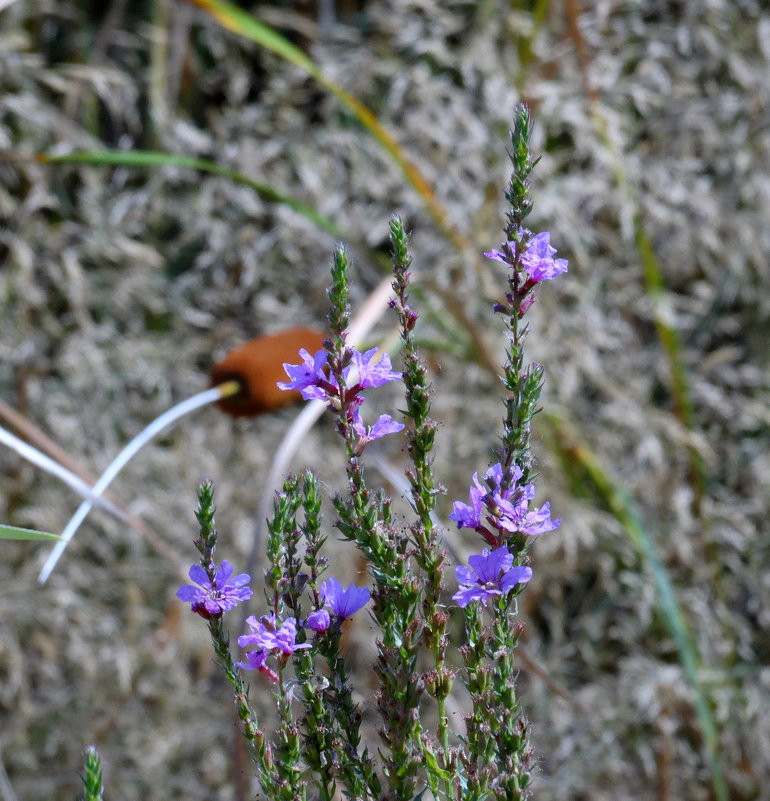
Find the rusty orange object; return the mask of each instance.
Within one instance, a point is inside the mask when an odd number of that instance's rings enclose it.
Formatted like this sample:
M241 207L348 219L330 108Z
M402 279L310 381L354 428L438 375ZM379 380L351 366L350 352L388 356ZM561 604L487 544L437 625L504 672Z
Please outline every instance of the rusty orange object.
M220 400L217 405L225 412L235 417L257 416L301 399L300 393L296 391L283 391L276 386L277 382L289 380L282 365L286 363L299 364L301 360L297 353L303 348L312 354L322 348L325 335L317 330L301 327L295 327L250 340L229 352L212 370L212 386L217 386L227 381L237 381L242 388L238 393Z

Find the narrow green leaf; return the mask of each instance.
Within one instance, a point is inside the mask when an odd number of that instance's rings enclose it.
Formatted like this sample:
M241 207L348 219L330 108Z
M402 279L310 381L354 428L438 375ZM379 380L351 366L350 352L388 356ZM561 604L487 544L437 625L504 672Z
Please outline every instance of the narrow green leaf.
M303 70L329 91L357 117L359 121L396 162L411 185L418 193L434 218L443 234L461 250L467 249L469 245L465 238L447 222L447 213L435 195L430 185L414 163L408 159L396 139L379 121L375 114L364 104L328 77L312 59L274 30L245 11L230 3L219 0L188 0L206 12L222 26L263 46Z
M665 287L664 276L651 241L645 231L641 207L627 174L623 153L615 140L610 134L606 119L594 103L593 116L597 131L611 158L616 182L633 214L634 243L641 263L647 295L651 302L657 335L669 366L672 396L675 415L688 430L697 430L688 377L678 333L675 327L669 323L664 307ZM694 512L700 515L700 506L706 490L707 476L703 459L695 447L689 445L688 452L690 463L690 481L694 494Z
M689 387L689 382L678 331L669 323L663 305L666 288L663 273L651 241L646 233L641 215L638 211L634 217L635 242L643 270L648 296L652 303L657 334L669 364L674 412L679 420L690 430L696 430L695 413ZM689 446L691 479L694 486L696 505L700 505L706 490L707 477L703 458L694 446Z
M250 188L265 200L285 205L307 218L324 230L338 238L343 238L344 234L335 223L312 208L266 184L255 181L237 171L220 165L209 160L156 151L81 151L62 155L41 154L35 157L36 161L47 164L72 163L96 166L119 166L141 168L163 166L172 166L192 169L220 176Z
M0 539L13 540L61 540L60 536L55 534L28 529L16 527L4 524L0 524Z

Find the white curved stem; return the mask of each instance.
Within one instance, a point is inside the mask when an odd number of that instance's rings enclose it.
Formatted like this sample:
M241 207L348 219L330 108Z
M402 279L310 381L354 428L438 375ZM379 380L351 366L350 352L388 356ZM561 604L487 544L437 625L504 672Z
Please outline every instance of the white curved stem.
M287 431L275 452L269 473L264 483L259 505L248 569L252 571L261 545L263 529L272 512L275 488L279 487L289 464L301 442L325 410L326 404L320 400L309 401ZM354 347L359 345L388 307L388 302L393 295L392 279L386 278L378 285L354 316L347 330L347 344ZM351 371L351 381L356 379Z
M99 497L123 468L139 450L166 427L188 413L202 406L218 401L232 390L232 382L219 386L197 394L181 402L165 412L148 425L145 429L130 441L110 464L93 487L92 493ZM62 538L55 546L45 563L39 575L38 579L41 584L45 582L57 563L67 545L94 505L90 500L86 500L80 506L63 531Z
M90 485L74 473L4 428L0 426L0 443L6 445L28 462L58 478L83 498L88 500L94 504L105 508L120 519L125 519L125 515L112 503L96 494Z

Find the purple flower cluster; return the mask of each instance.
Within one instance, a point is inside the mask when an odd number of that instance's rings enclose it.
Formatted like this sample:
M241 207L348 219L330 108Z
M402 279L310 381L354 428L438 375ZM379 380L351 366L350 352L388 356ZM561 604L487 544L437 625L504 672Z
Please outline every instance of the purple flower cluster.
M244 654L244 661L235 664L246 670L257 670L273 680L278 680L278 675L266 664L268 656L276 656L283 665L294 651L311 647L311 643L297 643L298 623L292 616L279 624L274 614L258 618L251 616L245 621L252 631L237 638L239 646L247 650ZM190 578L199 586L184 585L175 593L180 600L191 603L191 610L206 619L218 618L225 612L251 597L252 591L247 585L250 579L247 573L232 577L233 566L224 559L211 582L203 567L194 564L189 571ZM370 599L370 590L350 584L346 590L334 577L322 582L319 594L325 606L311 613L304 623L305 627L317 632L324 632L333 624L337 626L361 609Z
M518 584L530 581L532 570L525 566L513 566L514 558L504 541L514 534L533 536L553 530L560 525L561 520L551 520L549 502L537 509L530 509L529 504L536 494L532 484L519 484L523 472L517 467L513 468L511 485L503 490L503 467L498 463L488 468L482 484L477 473L473 475L473 484L470 488L470 503L455 502L449 518L457 522L458 528L473 528L494 550L483 549L482 554L469 556L470 567L459 566L455 568L461 589L452 597L462 608L475 601L480 601L485 605L491 596L504 594Z
M224 560L216 571L213 583L202 566L193 564L189 571L189 577L197 586L185 584L175 593L180 600L191 603L191 611L206 619L220 617L224 612L233 608L239 603L252 597L252 591L247 585L251 579L247 573L232 576L233 568L229 561Z
M297 643L297 621L293 618L288 618L279 626L274 615L258 618L251 616L246 621L252 632L238 638L238 643L241 648L253 648L244 654L245 661L237 663L242 669L257 670L272 679L277 680L277 675L267 666L266 661L269 655L277 656L280 662L285 663L289 656L297 650L311 647L310 643ZM321 584L320 595L326 607L313 611L304 622L304 627L320 633L325 632L333 623L337 626L364 606L370 599L370 590L350 585L346 591L336 579L331 578Z
M281 661L285 662L291 654L298 650L312 647L309 643L296 644L297 624L295 618L288 618L279 626L274 615L258 618L251 616L245 621L253 632L238 637L238 645L243 648L255 648L244 654L245 662L236 663L239 667L249 670L258 670L273 680L278 680L278 676L266 664L267 657L272 654L278 656Z
M504 594L518 584L528 582L532 576L532 569L526 566L513 566L513 556L504 545L492 551L484 549L480 555L473 555L468 558L470 567L458 566L454 569L461 589L452 597L463 608L472 602L479 601L485 606L490 598Z
M299 365L283 364L290 381L286 382L278 382L277 386L283 390L298 390L305 400L319 399L329 403L340 396L340 388L335 378L329 371L327 350L321 349L313 357L304 348L298 352L304 362ZM352 348L353 359L351 363L343 372L346 383L355 370L356 376L356 383L348 387L347 394L357 396L363 389L381 386L388 382L401 379L402 373L393 371L389 355L384 352L378 361L373 361L378 349L374 348L362 353ZM358 398L357 405L363 402L363 398Z
M550 245L550 232L543 232L532 237L527 248L521 256L520 265L527 273L529 280L535 283L554 279L568 270L568 262L564 259L553 259L553 255L558 251ZM514 264L513 242L506 242L501 245L501 250L492 250L483 254L488 258L501 262L510 266Z
M462 586L454 598L462 608L479 599L484 605L491 596L503 594L532 577L531 568L513 565L514 557L505 542L514 535L534 536L556 529L561 520L551 520L549 502L538 508L529 508L536 493L533 484L521 484L522 470L514 465L505 487L503 466L498 463L487 469L483 484L475 472L469 492L469 503L455 502L449 518L457 522L458 528L474 528L494 550L485 549L482 554L469 557L470 567L456 567L457 576ZM516 237L514 229L507 229L510 238L499 249L485 252L486 257L509 266L512 272L509 282L511 290L506 296L507 304L498 303L494 309L520 318L536 299L532 291L541 281L552 280L568 270L568 262L564 259L553 259L557 251L550 245L550 232L535 234L521 227Z
M455 502L449 518L457 522L459 528L472 528L480 534L488 544L496 548L510 535L520 533L530 537L553 530L559 526L561 520L551 521L548 501L538 509L529 509L529 502L534 498L535 490L533 484L519 485L522 474L520 468L514 466L511 486L502 490L503 472L502 466L498 463L487 469L483 486L476 472L473 476L473 485L470 489L470 503Z
M523 272L524 280L517 290L515 297L510 294L506 296L510 304L518 303L518 314L523 315L534 301L535 297L531 292L541 281L552 280L568 270L568 260L559 258L554 260L553 255L558 251L550 245L550 232L543 232L532 236L531 231L521 230L524 240L530 237L528 244L518 261L518 268ZM512 241L505 241L498 250L493 250L483 253L486 257L514 268L517 264L517 244Z
M320 349L314 356L304 349L298 351L303 363L298 365L288 364L282 365L290 380L286 382L278 382L277 386L283 390L298 390L305 400L321 400L344 413L359 438L359 451L370 441L404 429L403 424L393 421L389 415L383 415L370 427L365 427L358 410L364 399L360 394L364 389L378 387L401 378L402 374L392 369L390 357L384 352L379 360L375 360L377 347L362 353L352 348L352 362L343 372L346 388L343 394L335 377L331 374L328 364L328 352Z

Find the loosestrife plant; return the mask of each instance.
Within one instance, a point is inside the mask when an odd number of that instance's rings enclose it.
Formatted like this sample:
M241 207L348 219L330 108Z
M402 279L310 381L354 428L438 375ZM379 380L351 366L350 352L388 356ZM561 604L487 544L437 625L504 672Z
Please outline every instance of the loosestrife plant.
M318 353L299 352L299 364L285 364L287 380L277 386L327 403L346 452L346 488L332 499L341 536L355 545L370 567L371 587L344 586L328 572L318 479L311 473L289 477L276 497L274 515L268 524L266 583L268 608L247 620L248 630L236 639L242 655L234 661L223 621L232 608L252 595L247 574L237 575L228 561L216 564L212 484L206 483L199 489L200 560L177 595L208 623L214 648L234 692L236 708L251 749L256 774L266 798L277 801L356 799L523 799L530 796L532 751L516 691L515 649L522 629L515 601L533 575L527 551L535 537L558 527L547 502L536 508L530 429L543 382L543 366L525 361L526 313L535 300L538 285L567 271L567 261L555 258L548 233L534 233L524 226L532 207L529 176L535 164L529 150L530 116L523 104L516 109L511 141L512 175L505 194L509 204L502 245L484 255L504 265L506 288L494 310L506 321L508 342L502 381L505 391L502 435L491 466L472 475L468 502L455 501L450 520L480 535L479 551L451 573L433 512L441 487L434 475L431 458L437 424L430 418L431 390L413 335L418 316L408 297L411 261L401 220L390 220L394 275L392 307L401 325L403 370L394 370L388 355L373 349L362 353L348 345L348 257L344 246L336 247L331 272L330 335ZM364 609L376 626L375 699L380 741L374 754L362 740L362 711L355 700L341 640L345 621ZM370 441L405 431L412 518L406 525L393 517L390 498L367 484L363 456ZM407 399L403 424L385 413L375 420L366 417L364 392L391 382L403 382ZM268 737L249 702L244 674L272 687L278 710L277 732ZM446 702L457 680L466 686L470 699L462 734L450 727Z

